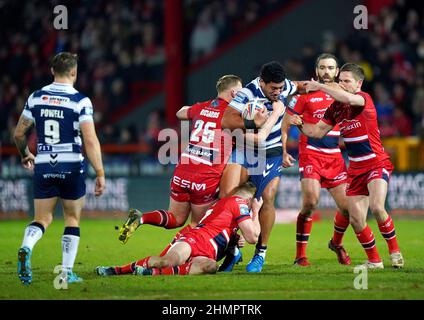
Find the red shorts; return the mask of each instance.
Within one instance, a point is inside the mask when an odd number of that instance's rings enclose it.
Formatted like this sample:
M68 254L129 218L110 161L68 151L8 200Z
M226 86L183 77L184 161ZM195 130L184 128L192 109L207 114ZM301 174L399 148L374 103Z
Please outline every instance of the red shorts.
M213 246L210 242L206 241L201 235L194 233L189 232L185 235L179 240L177 241L181 241L185 242L190 245L192 251L191 252L191 258L201 256L216 260L216 252Z
M322 157L309 154L299 155L299 167L300 179L304 179L306 178L318 180L320 183L322 188L330 189L347 182L347 171L346 167L345 162L342 156L335 158L322 156Z
M221 175L211 172L212 173L196 172L192 166L179 165L175 170L171 182L171 198L179 202L189 202L196 205L201 205L210 203L214 201L218 198L219 190L219 186Z
M348 173L348 183L346 193L347 196L353 196L362 195L369 196L368 185L369 182L375 179L383 179L388 182L391 174L394 168L390 160L386 160L371 168L349 168Z

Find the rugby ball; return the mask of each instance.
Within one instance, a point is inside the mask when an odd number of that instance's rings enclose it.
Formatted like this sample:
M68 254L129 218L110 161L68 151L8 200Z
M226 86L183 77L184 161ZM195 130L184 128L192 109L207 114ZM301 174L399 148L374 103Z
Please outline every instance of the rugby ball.
M242 113L242 117L247 120L253 120L257 112L266 109L265 103L265 99L254 98L256 99L251 100L247 102Z

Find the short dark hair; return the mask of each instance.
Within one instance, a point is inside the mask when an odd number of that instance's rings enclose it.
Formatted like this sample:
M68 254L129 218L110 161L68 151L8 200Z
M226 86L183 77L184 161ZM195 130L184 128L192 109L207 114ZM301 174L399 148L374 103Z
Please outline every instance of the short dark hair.
M261 67L260 74L260 78L266 83L274 82L275 83L279 83L285 81L286 77L286 74L284 68L279 62L275 61L272 61L265 64Z
M239 77L235 75L229 74L230 75L225 75L219 78L216 84L216 89L218 93L219 94L228 89L238 84L238 83L242 84L242 79Z
M315 68L317 68L320 61L326 59L331 59L335 60L336 63L336 67L340 66L339 65L338 59L332 54L330 53L321 53L317 58L315 64Z
M68 52L63 52L56 54L53 58L51 62L51 66L55 75L63 76L70 72L73 68L77 66L78 58L77 54L73 54Z
M358 81L358 80L362 80L362 82L365 78L365 74L364 71L362 67L356 64L352 63L345 63L340 69L340 73L343 72L351 72L354 78Z

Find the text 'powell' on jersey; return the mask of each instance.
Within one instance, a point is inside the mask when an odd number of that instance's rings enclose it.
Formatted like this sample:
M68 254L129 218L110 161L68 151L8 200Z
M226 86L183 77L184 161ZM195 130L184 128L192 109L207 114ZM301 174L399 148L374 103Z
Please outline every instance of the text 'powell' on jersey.
M93 121L93 107L89 98L81 94L70 84L65 84L55 82L32 93L26 103L22 115L26 118L33 120L36 126L38 141L35 162L36 167L45 171L70 171L81 168L84 158L81 153L82 143L80 128L80 123L87 121Z

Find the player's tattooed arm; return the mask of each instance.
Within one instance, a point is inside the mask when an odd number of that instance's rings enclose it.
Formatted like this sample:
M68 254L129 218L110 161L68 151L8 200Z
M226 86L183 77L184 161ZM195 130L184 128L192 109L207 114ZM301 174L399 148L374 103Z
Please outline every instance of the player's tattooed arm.
M21 116L15 129L14 133L14 137L15 143L19 152L23 158L29 155L30 153L27 143L26 135L27 131L31 128L34 123L33 120L27 118L23 116Z

